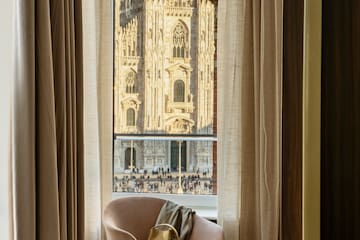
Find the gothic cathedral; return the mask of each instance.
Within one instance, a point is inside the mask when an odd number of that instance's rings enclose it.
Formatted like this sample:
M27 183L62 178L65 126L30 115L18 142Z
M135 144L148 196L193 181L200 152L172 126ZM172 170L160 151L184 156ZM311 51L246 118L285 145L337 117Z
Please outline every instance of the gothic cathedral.
M212 135L214 119L215 52L215 41L216 7L212 0L115 0L114 21L114 134L151 134ZM213 157L212 153L213 143L204 141L186 141L182 143L182 148L178 147L177 142L152 140L134 141L134 146L130 150L130 141L114 140L114 172L121 172L129 168L129 157L133 158L133 163L137 168L150 170L159 167L173 170L177 168L178 150L182 152L182 168L188 171L193 171L197 169L212 171Z

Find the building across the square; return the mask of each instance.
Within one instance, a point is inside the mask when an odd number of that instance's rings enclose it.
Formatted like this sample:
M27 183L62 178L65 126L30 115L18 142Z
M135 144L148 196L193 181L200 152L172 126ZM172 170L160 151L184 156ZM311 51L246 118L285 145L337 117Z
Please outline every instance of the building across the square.
M215 40L216 6L211 0L115 0L114 23L114 134L153 134L172 135L176 134L187 135L212 135L214 119L215 51ZM179 143L175 141L134 141L132 153L130 141L114 140L114 172L122 172L130 167L130 159L133 158L133 164L136 168L149 170L159 168L174 170L178 169L178 159ZM199 169L212 171L213 155L213 143L205 141L196 142L184 141L181 146L182 158L182 169L192 171Z

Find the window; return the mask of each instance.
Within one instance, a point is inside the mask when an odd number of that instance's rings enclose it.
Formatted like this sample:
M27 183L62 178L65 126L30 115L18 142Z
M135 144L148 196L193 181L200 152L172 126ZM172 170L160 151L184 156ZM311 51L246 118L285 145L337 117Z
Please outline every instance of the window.
M126 93L134 93L135 91L135 74L134 72L130 72L127 77L126 80Z
M188 36L186 28L183 23L179 21L176 25L173 32L173 57L177 58L181 58L188 57L186 46L188 43Z
M205 4L197 4L197 0L166 0L162 5L152 1L138 0L126 5L123 0L114 0L114 104L113 191L121 194L150 194L168 194L172 196L211 196L216 194L216 79L216 11L217 5L216 1L209 1Z
M174 89L174 102L184 102L184 90L185 86L183 81L181 80L177 80L176 82L175 80Z
M130 108L130 109L127 110L127 126L135 126L135 110Z

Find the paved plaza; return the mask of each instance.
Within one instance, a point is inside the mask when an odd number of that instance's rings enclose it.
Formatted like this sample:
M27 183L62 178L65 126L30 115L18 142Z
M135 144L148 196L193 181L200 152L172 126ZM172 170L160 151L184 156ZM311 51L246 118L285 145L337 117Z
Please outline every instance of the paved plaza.
M169 172L165 171L145 173L139 173L135 171L131 173L122 173L114 174L114 192L133 192L144 193L148 192L155 193L163 193L174 194L178 193L179 189L179 183L178 172ZM183 193L188 194L201 194L206 195L213 194L213 188L212 175L209 171L202 172L196 171L198 172L183 172L181 175L181 182Z

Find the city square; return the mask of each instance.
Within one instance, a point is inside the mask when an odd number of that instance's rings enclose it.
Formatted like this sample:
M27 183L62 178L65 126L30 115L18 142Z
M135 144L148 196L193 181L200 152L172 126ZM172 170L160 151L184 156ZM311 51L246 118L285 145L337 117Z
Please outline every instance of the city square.
M137 171L135 168L134 171L120 174L114 174L113 183L115 193L116 192L133 192L144 193L148 192L155 193L163 193L174 194L179 193L179 174L175 172L171 172L166 170L154 171L149 173L145 171ZM185 172L181 174L181 179L182 193L187 194L201 194L205 195L209 194L213 194L213 186L212 173L209 171Z

